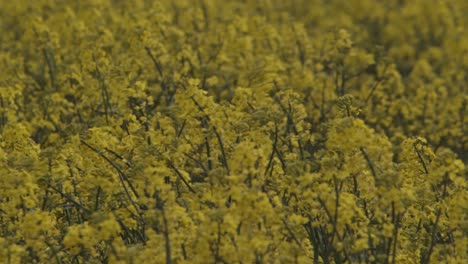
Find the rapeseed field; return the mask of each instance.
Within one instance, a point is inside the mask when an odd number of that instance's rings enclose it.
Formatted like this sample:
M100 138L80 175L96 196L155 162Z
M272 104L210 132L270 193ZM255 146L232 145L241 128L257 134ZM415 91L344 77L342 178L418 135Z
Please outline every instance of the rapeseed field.
M458 0L223 0L92 0L74 1L52 0L0 0L0 263L246 263L468 263L468 194L467 190L468 136L468 1Z

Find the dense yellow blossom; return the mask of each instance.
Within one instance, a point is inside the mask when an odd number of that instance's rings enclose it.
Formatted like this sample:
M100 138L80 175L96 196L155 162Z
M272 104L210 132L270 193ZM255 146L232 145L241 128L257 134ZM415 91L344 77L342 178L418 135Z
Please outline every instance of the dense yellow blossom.
M63 1L53 0L0 0L0 263L456 263L468 263L468 194L467 190L468 50L468 0L403 0L399 1L345 0L139 0L129 1L107 0Z

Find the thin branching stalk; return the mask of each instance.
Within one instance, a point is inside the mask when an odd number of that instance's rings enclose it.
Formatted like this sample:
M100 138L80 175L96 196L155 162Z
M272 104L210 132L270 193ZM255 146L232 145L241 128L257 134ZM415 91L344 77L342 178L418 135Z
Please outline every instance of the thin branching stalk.
M221 151L222 155L222 158L223 164L227 171L228 175L230 174L230 170L228 164L226 154L224 147L223 141L220 134L218 132L216 128L217 127L213 127L213 129L218 141L218 143L220 146Z
M196 193L196 191L192 188L188 182L183 176L181 173L175 166L172 162L168 162L169 166L170 167L175 171L178 176L183 182L192 193Z
M375 168L370 158L368 153L367 152L364 147L360 147L360 150L364 157L369 167L374 178L375 179L377 179L377 176Z

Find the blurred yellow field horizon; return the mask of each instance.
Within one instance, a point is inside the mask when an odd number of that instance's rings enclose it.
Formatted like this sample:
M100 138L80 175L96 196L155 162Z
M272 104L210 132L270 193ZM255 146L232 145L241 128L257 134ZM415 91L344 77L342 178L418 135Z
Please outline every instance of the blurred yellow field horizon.
M0 1L0 263L394 263L468 263L467 125L468 115L468 0L410 0L388 1L360 0L164 0Z

